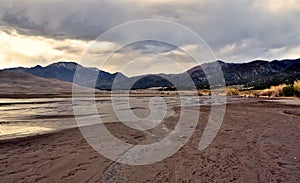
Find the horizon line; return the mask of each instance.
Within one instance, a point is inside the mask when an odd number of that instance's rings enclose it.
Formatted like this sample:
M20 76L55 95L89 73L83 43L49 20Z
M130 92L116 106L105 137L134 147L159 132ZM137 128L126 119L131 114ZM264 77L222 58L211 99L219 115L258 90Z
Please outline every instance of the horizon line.
M44 68L54 64L63 63L74 63L83 67L93 69L97 69L100 71L106 72L110 74L113 74L120 73L129 78L131 77L135 77L145 75L150 75L169 74L179 74L182 72L176 73L154 73L144 74L138 75L128 76L123 73L118 71L116 72L111 72L104 70L102 70L97 67L90 66L92 67L82 65L79 63L73 60L74 61L69 60L67 61L60 60L62 61L54 61L51 63L43 66L39 64L36 65L31 67L25 67L21 66L6 68L1 68L0 71L5 71L5 70L21 68L28 69L40 66L40 67ZM217 62L222 62L228 64L245 64L259 61L266 62L284 61L291 60L299 60L300 58L299 56L298 58L294 58L278 59L269 60L265 59L258 59L250 60L242 62L231 62L219 59L212 61L211 62L207 61L199 65L196 65L186 70L187 71L188 71L196 67L198 67L204 64L207 64Z

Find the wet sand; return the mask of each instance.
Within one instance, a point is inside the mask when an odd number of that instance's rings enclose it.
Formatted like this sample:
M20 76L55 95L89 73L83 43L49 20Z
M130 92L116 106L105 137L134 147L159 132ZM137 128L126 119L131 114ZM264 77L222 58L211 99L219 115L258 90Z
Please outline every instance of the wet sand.
M64 130L54 133L11 140L0 141L0 182L123 182L300 182L300 116L284 112L296 110L300 106L267 101L259 98L252 99L241 99L237 102L227 104L225 117L221 128L217 136L212 143L203 151L198 150L199 142L207 121L210 110L210 106L200 106L201 116L195 132L187 144L169 158L151 165L132 166L119 164L104 157L91 148L77 128ZM149 134L131 129L120 123L110 123L106 125L110 132L122 140L134 144L153 143ZM169 130L173 130L177 116L168 119L165 123ZM157 126L157 134L163 135Z

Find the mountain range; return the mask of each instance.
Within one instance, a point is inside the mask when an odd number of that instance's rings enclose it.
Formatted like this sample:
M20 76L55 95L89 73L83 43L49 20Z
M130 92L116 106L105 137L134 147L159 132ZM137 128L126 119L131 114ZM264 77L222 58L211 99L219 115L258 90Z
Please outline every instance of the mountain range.
M204 71L208 70L213 72L217 67L221 67L225 80L227 86L236 85L242 85L245 87L252 87L255 89L262 89L283 83L289 84L300 79L300 59L280 60L269 61L259 60L246 63L228 63L221 61L217 61L200 65L187 70L186 73L172 74L152 74L132 77L128 77L119 72L112 74L95 68L85 67L74 62L57 62L44 67L38 65L34 67L28 68L21 67L15 68L5 69L6 71L27 73L44 78L53 78L67 82L72 82L76 71L76 77L77 84L88 87L91 87L103 90L112 90L112 84L114 89L144 89L154 87L161 87L174 88L174 82L176 82L176 87L180 87L182 89L189 89L195 86L199 89L210 88ZM190 82L187 82L187 73L193 81L194 86L191 86ZM173 84L170 81L174 81Z

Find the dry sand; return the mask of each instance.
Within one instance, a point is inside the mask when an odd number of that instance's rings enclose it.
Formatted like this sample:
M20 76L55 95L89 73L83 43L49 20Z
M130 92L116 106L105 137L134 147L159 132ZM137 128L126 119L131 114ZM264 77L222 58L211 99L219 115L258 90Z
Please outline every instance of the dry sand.
M39 77L26 73L16 72L4 71L0 71L0 98L51 98L49 97L57 98L61 98L72 97L72 87L76 88L81 91L90 93L91 91L95 91L94 89L82 87L68 82L64 82L53 78L48 79ZM108 95L108 92L102 91L97 90L95 94L102 95Z
M212 143L203 151L198 151L198 145L210 111L210 107L201 106L201 116L196 131L187 144L171 157L155 164L139 166L129 166L113 162L94 151L85 140L78 129L70 129L50 134L11 140L0 141L0 182L121 182L300 182L300 116L293 113L288 114L284 111L296 110L299 106L278 103L255 98L256 99L242 99L237 102L227 104L226 114L221 128L217 136ZM149 134L135 131L119 123L111 123L106 126L112 133L122 140L135 144L148 143L152 141ZM165 124L171 131L177 119L172 118L167 120Z

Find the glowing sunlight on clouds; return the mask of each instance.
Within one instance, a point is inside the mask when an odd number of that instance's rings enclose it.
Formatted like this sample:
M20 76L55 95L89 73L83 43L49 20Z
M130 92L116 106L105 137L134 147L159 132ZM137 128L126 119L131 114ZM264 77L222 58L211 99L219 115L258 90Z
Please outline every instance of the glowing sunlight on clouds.
M30 66L34 66L38 64L45 65L51 63L55 61L66 60L79 60L82 53L87 47L89 44L87 41L67 39L63 40L57 40L40 36L30 36L19 34L14 28L9 32L0 29L0 55L1 63L0 67L3 68L11 67L24 66L28 67Z

